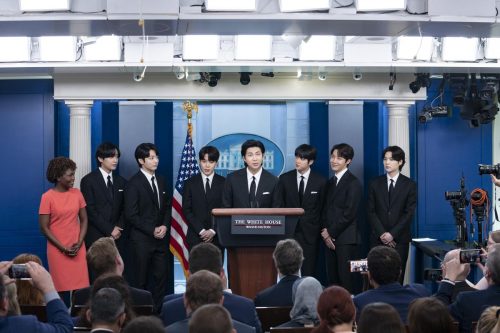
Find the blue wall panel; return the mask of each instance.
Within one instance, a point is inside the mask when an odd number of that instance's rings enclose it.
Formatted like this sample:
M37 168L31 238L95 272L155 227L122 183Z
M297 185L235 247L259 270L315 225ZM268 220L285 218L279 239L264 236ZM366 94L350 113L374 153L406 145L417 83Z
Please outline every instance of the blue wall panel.
M328 125L329 123L328 118L328 104L323 102L311 102L309 104L310 144L316 147L318 152L317 155L317 159L311 168L327 178L329 177L330 167L329 161L330 157L329 151L331 147L329 147Z

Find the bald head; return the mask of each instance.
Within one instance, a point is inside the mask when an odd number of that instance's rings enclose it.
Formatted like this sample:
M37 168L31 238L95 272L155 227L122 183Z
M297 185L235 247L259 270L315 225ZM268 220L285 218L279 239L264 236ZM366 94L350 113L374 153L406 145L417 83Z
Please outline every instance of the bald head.
M454 259L456 259L459 263L460 257L460 249L455 249L446 253L446 254L442 262L443 276L443 278L446 274L446 270L445 267L447 263ZM457 276L456 281L465 281L465 280L470 272L470 264L461 264L463 267L460 274Z

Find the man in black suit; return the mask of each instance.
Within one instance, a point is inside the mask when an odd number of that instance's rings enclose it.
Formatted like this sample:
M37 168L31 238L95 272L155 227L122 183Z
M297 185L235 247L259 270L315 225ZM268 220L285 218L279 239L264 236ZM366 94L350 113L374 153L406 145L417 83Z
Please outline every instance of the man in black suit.
M293 239L285 239L278 242L273 253L273 259L279 275L279 282L272 286L259 292L254 299L255 306L293 306L292 293L293 283L300 278L300 271L302 263L304 259L302 249L299 243Z
M457 297L456 301L452 303L451 300L454 288L454 282L464 269L459 260L453 259L446 264L446 274L440 284L436 297L445 303L449 305L450 314L459 322L459 332L471 332L473 322L478 321L483 311L490 306L500 306L500 244L493 244L489 249L486 263L484 271L484 275L488 283L488 288L484 290L461 292Z
M93 171L82 178L81 185L81 190L87 204L86 208L88 216L88 227L85 239L86 249L90 248L93 242L102 237L112 237L117 241L120 237L124 227L123 210L123 193L126 182L124 178L114 172L117 168L120 155L120 151L116 145L106 142L98 146L95 156L99 168Z
M321 213L324 201L326 189L326 179L319 174L312 171L310 167L315 161L317 152L316 148L307 144L302 144L295 149L295 169L283 174L279 178L279 191L283 206L289 208L300 207L304 209L304 215L300 217L295 232L294 237L299 243L303 250L304 258L301 270L302 276L314 276L318 249L318 244L321 226Z
M135 158L140 168L139 172L132 177L127 184L125 192L124 207L126 221L130 228L130 237L131 253L133 258L135 277L134 286L139 288L148 290L152 292L155 305L158 310L161 306L162 300L165 294L169 276L172 258L167 252L170 222L170 198L166 192L163 178L155 173L159 162L159 155L157 147L151 143L142 143L135 149ZM150 276L152 280L152 284L148 284ZM153 287L148 289L149 285Z
M110 288L102 288L92 297L89 308L86 313L87 320L91 323L92 333L119 333L124 325L126 319L125 304L121 294L116 289Z
M199 150L199 161L201 173L192 177L185 182L182 203L182 209L188 223L187 241L190 249L202 242L213 242L218 245L216 233L213 226L211 212L213 208L218 208L222 207L222 195L225 178L214 173L220 154L216 147L210 146L205 146Z
M225 183L222 202L224 208L263 208L280 207L279 193L277 188L278 178L262 168L263 160L264 160L265 148L262 142L255 140L247 140L242 145L241 150L241 154L245 164L245 168L235 171L228 175Z
M371 246L383 245L395 248L401 257L402 265L402 269L401 280L404 277L409 247L409 243L411 240L411 226L417 202L417 188L415 182L400 173L405 163L405 153L399 146L390 146L384 149L382 156L386 175L379 176L372 181L369 187L368 202L368 210L367 217L372 229L371 236Z
M349 261L356 259L356 253L359 236L358 233L358 214L359 206L362 196L362 188L358 178L351 173L348 168L354 156L354 151L352 147L345 143L334 145L331 151L330 165L335 174L328 182L327 187L327 192L322 217L322 228L321 235L327 247L326 258L327 272L330 284L339 284L351 292L353 292L353 287L350 269Z

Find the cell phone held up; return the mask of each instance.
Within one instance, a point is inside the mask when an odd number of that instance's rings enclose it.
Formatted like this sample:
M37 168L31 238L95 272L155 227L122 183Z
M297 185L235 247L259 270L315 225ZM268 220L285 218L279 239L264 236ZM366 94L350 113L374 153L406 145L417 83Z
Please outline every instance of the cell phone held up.
M359 273L363 272L367 272L368 270L367 260L366 259L364 260L356 260L350 261L350 272L359 272Z
M484 264L485 262L485 257L481 255L482 251L481 249L461 249L459 255L459 256L460 263L465 263L474 264L479 263Z
M31 278L30 274L29 273L25 264L14 264L9 268L8 272L8 276L12 279L25 280L30 280Z

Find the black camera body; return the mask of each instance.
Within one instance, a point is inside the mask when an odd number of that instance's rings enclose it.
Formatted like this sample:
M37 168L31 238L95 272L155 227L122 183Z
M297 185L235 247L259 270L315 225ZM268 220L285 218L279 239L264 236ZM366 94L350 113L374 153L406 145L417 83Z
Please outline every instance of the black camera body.
M8 276L12 279L27 280L31 279L31 277L27 269L27 268L26 264L14 264L9 268L8 272Z
M423 275L423 279L426 281L438 282L442 280L443 276L442 273L443 273L441 269L437 269L429 268L428 269L424 269Z
M478 164L479 170L479 175L490 174L496 175L494 176L498 178L500 177L500 164L492 165L482 164Z

